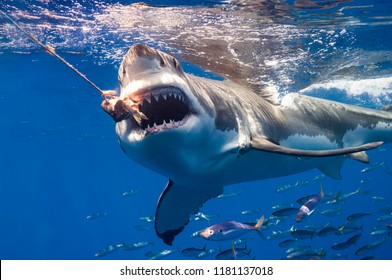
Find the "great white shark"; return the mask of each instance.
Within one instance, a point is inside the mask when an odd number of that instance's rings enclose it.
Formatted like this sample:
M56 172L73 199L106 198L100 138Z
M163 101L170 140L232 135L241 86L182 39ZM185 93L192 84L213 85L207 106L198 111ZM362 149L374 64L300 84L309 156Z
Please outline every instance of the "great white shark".
M222 81L198 77L184 72L179 61L171 55L141 44L136 44L129 49L120 66L118 75L121 91L119 96L108 94L101 107L116 121L116 131L121 148L132 159L151 170L170 178L158 201L155 217L155 229L158 236L167 244L171 245L174 239L189 222L190 215L197 213L204 202L221 194L225 185L289 175L316 168L332 178L339 179L341 166L348 157L364 162L369 162L366 150L373 149L385 142L392 142L392 112L369 109L297 94L287 94L277 103L264 94L258 94L250 87L226 79Z
M193 6L188 13L173 8L149 9L148 5L126 5L122 14L117 5L111 13L103 13L105 23L107 20L129 25L122 28L128 32L136 28L138 35L141 30L148 32L159 30L184 59L227 78L223 81L202 78L185 73L176 58L155 49L140 44L133 45L124 57L119 70L120 94L118 97L116 91L103 91L55 52L53 47L45 45L26 31L11 17L0 10L0 14L47 52L60 60L93 86L105 99L101 106L116 122L116 130L121 147L128 156L148 168L170 178L159 199L156 212L155 229L158 236L170 245L188 222L190 215L196 213L205 201L222 193L225 185L261 179L280 177L317 168L327 175L339 180L341 166L348 157L367 163L369 161L366 150L373 149L392 140L392 112L362 108L297 94L287 94L280 100L260 88L257 82L268 73L257 67L263 64L264 56L253 56L264 51L270 54L272 49L282 49L285 44L275 45L282 42L286 35L278 36L255 31L268 15L259 13L270 9L254 8L263 2L241 0L240 10L237 6L196 10ZM233 11L214 23L205 18L218 18L222 11ZM179 18L178 25L171 25L166 20L174 17ZM237 30L235 26L241 18L254 20L240 20L244 24ZM270 38L271 43L265 42L263 36ZM201 19L195 30L195 19Z

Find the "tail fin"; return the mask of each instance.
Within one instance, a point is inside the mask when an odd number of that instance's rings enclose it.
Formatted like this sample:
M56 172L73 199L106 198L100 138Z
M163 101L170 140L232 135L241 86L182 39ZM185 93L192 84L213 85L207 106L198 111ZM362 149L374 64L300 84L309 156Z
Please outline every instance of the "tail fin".
M260 230L261 227L264 221L264 214L258 221L256 225L255 224L255 229Z
M253 227L257 230L256 231L261 238L264 239L265 239L264 235L263 235L262 231L260 231L261 228L263 224L265 218L264 215L258 220L257 224Z
M320 181L320 197L323 198L324 197L324 193L322 181Z
M341 192L340 190L337 194L331 197L333 199L328 201L327 200L327 204L337 203L339 200L341 196Z
M232 260L236 260L236 257L237 253L236 253L234 241L232 239L232 251L231 258Z

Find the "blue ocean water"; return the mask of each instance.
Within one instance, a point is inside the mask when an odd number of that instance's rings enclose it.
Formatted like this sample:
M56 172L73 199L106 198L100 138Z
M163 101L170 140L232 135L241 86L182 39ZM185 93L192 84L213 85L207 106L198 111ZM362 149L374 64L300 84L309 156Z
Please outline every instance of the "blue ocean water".
M230 220L253 222L263 214L269 219L276 205L284 207L300 207L296 200L306 195L319 193L321 180L325 193L338 199L335 203L327 203L327 198L302 223L296 223L293 215L281 220L273 219L262 229L263 238L254 232L244 236L250 259L283 259L288 256L287 249L297 246L306 246L319 252L324 249L326 259L392 258L391 229L386 226L392 224L392 180L391 143L368 153L372 161L369 166L352 160L346 160L341 172L343 179L337 181L324 176L317 170L286 177L227 186L224 192L233 193L232 197L209 200L199 211L214 217L208 221L202 218L193 220L176 239L172 247L165 245L156 235L150 218L154 215L158 198L168 179L144 168L127 158L118 145L113 122L100 108L101 98L92 88L57 60L44 52L4 18L0 18L0 259L149 259L148 252L167 249L174 250L166 259L196 259L182 254L182 250L191 247L217 249L205 259L214 259L220 250L231 249L231 241L212 242L190 235L212 224ZM231 38L237 36L256 36L261 49L252 58L263 68L259 82L283 95L295 91L310 95L378 109L392 102L392 4L388 1L308 1L306 5L291 1L195 1L148 1L152 5L162 5L167 8L164 12L158 7L150 7L132 15L132 1L9 1L1 2L0 8L15 19L29 32L50 46L103 89L118 89L117 72L123 55L132 44L140 42L174 54L181 54L180 45L187 43L177 35L183 32L196 32L199 37ZM281 247L278 243L291 238L290 228L318 231L328 225L340 228L343 234L299 240L289 247ZM355 234L362 235L357 242L340 251L331 247L347 240ZM213 75L184 60L184 70L197 75ZM364 254L354 254L360 247L383 240L382 244ZM150 242L146 247L127 251L117 244L128 244ZM357 212L370 214L347 225L346 217ZM238 20L244 12L254 30L241 29L242 22ZM339 215L327 216L323 211L337 208ZM110 246L115 249L100 256L99 252ZM185 18L168 18L167 11ZM218 33L213 27L222 31L228 26L231 33ZM287 190L278 193L277 188L289 185ZM342 196L360 190L345 200ZM182 20L182 30L175 23ZM122 195L131 190L136 192L131 195ZM240 214L246 210L255 210L248 214ZM216 15L214 7L222 7Z

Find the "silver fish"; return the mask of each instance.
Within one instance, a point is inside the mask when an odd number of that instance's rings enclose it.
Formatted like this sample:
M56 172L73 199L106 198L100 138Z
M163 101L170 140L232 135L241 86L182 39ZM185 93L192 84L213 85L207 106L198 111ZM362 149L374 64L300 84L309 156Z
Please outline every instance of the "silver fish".
M360 182L361 184L365 184L370 182L371 180L370 176L369 178L362 179Z
M349 258L348 254L344 254L336 253L338 254L334 254L332 255L332 259L337 260L347 260Z
M209 256L213 255L217 252L221 250L220 249L219 247L217 248L211 248L204 251L198 254L198 255L195 257L199 259L206 258Z
M331 200L325 203L329 204L332 203L342 202L346 200L350 197L352 196L360 193L360 188L358 188L358 189L353 192L352 192L345 194L341 194L341 192L340 192L336 195L334 200Z
M302 245L293 247L287 249L286 252L288 254L292 254L292 253L304 251L309 249L312 247L309 245Z
M294 229L293 230L293 227L288 230L279 230L273 231L267 236L267 240L274 239L282 239L288 237Z
M232 244L232 248L230 249L225 250L219 253L215 258L219 260L234 260L239 259L245 256L249 256L251 252L251 250L246 248L248 247L246 245L245 243L245 247L241 248L242 247L235 247L235 245L233 241Z
M337 243L330 247L334 250L342 250L346 249L351 246L355 245L358 240L361 236L361 234L355 234L355 235L351 237L346 241L341 243Z
M123 246L123 244L120 244L116 245L110 245L107 247L101 250L95 254L93 255L96 257L101 257L109 254L110 253L114 252L114 251Z
M308 260L325 259L325 257L327 253L325 249L321 248L320 250L312 249L305 249L307 250L292 253L287 256L287 259L300 260Z
M272 216L279 217L287 217L295 214L298 213L299 209L300 208L283 208L285 209L280 209L272 213Z
M367 254L367 253L376 249L386 242L387 238L385 235L384 239L372 242L364 246L363 246L356 250L355 255L360 256Z
M325 174L322 173L322 174L316 176L311 180L316 181L323 181L325 178L326 177Z
M282 193L280 192L285 192L299 186L299 182L298 180L295 184L291 185L292 184L287 184L280 186L277 188L276 188L275 192Z
M381 222L385 221L390 220L392 219L392 212L391 214L383 215L376 219L377 222Z
M296 239L287 239L283 241L278 244L279 247L287 247L291 246L299 240Z
M196 248L192 247L186 248L181 251L182 254L189 257L194 257L200 254L200 253L205 251L206 249L206 243L203 248Z
M324 237L328 236L332 234L339 235L337 234L341 234L341 230L338 228L330 226L328 226L324 228L317 233L318 236L320 237Z
M277 210L284 208L292 208L294 205L294 203L282 203L280 204L279 204L272 206L272 209Z
M347 221L352 222L356 221L360 219L370 215L370 213L355 213L351 215L346 218Z
M293 238L300 239L312 239L315 235L316 237L317 233L316 231L302 230L294 229L296 230L292 230L290 234L291 234Z
M139 220L145 221L149 223L154 222L155 218L154 216L142 216L144 217L139 217Z
M322 215L329 217L335 217L340 215L343 205L340 205L339 208L332 208L322 211L321 212Z
M123 192L123 194L122 194L124 197L133 196L140 193L140 189L131 189L131 190Z
M339 228L340 232L345 235L348 234L350 234L360 230L360 231L364 231L363 230L364 225L358 226L356 226L351 223L347 223Z
M171 250L169 249L164 249L162 250L153 250L146 253L145 256L149 258L149 260L157 260L162 259L173 253L177 251L178 249Z
M373 196L372 199L373 202L378 202L385 201L387 200L383 197L379 196Z
M143 242L139 242L127 245L125 243L122 247L123 250L129 251L138 249L143 248L149 245L153 245L153 242L151 242L141 241Z
M242 239L238 239L234 240L234 245L246 244L248 241L251 241L255 239L251 238L240 238Z
M369 166L360 170L361 173L367 173L371 172L375 170L381 166L381 165L380 161L379 163L376 163Z
M371 233L370 231L370 235L374 236L377 235L384 235L389 233L391 231L387 229L378 229L377 230L373 230Z
M87 216L86 219L92 220L96 219L101 218L107 215L107 213L105 212L101 212L97 213L94 213Z
M386 162L383 162L379 165L381 165L383 169L388 175L392 176L392 169L388 166Z
M199 212L194 215L194 219L195 221L203 219L204 220L209 221L214 218L220 215L212 215L206 214Z
M218 199L223 199L235 197L241 196L241 192L239 191L240 192L224 193L223 193L217 196Z
M260 213L260 209L248 209L250 210L245 210L240 212L240 214L245 215L250 215L258 213L258 214Z

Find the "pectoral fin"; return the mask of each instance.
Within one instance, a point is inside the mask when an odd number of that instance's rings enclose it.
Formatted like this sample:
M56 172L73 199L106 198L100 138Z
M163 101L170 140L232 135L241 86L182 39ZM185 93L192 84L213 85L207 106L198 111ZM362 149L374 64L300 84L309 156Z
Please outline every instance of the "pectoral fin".
M281 146L261 137L254 137L251 141L251 147L254 149L270 152L284 154L293 156L304 157L324 157L344 155L361 152L364 151L376 148L383 144L383 142L373 142L358 146L354 147L350 147L338 149L324 150L304 150L285 147Z
M361 151L363 152L360 152L349 154L346 156L348 157L355 160L359 161L363 163L370 163L369 157L368 156L365 151Z
M185 225L189 223L191 214L196 214L203 203L210 199L219 195L223 192L223 187L206 187L194 188L180 185L170 180L169 181L159 199L155 217L155 229L157 234L166 244L171 245L176 235L177 235L183 230Z

